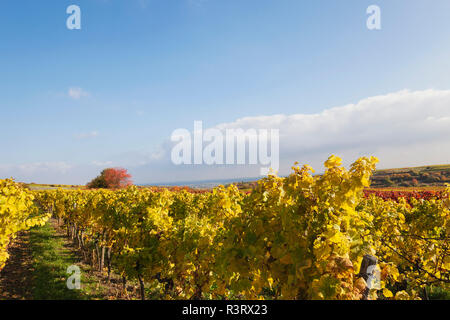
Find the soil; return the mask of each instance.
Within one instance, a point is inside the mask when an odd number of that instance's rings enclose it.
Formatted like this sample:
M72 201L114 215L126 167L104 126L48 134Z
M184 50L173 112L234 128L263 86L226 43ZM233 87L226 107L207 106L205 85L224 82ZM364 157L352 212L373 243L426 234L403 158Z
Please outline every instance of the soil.
M32 256L29 244L29 237L27 232L21 232L11 243L8 250L10 257L2 271L0 273L0 300L27 300L32 298L33 270Z

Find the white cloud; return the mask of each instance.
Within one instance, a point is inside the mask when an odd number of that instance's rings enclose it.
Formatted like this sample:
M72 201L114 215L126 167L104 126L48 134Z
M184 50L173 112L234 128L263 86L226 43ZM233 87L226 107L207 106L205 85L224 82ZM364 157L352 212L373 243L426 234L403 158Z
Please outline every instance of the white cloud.
M95 166L102 167L106 167L114 165L112 161L103 161L105 162L98 161L94 161L91 163Z
M3 173L8 171L15 172L20 172L21 174L32 175L38 172L40 173L44 172L48 172L50 171L60 173L67 173L73 166L63 161L58 161L54 162L38 162L26 163L15 165L0 165L0 174L1 172L5 178L7 176Z
M17 166L18 169L24 172L29 173L34 173L38 171L40 172L45 171L53 171L61 173L67 173L72 167L72 165L62 161L58 161L60 162L38 162L26 164L21 164Z
M399 92L367 98L353 104L330 108L315 114L297 114L287 115L283 114L241 118L229 123L223 123L216 126L220 130L241 128L245 130L250 129L280 129L280 174L288 174L295 161L312 165L319 171L323 169L323 163L329 155L334 154L341 156L347 165L361 156L377 156L380 160L379 167L384 168L446 163L450 163L450 90L434 90L414 91L404 90ZM162 181L170 176L172 180L201 180L223 178L258 176L258 166L233 166L213 167L205 165L197 166L172 166L169 157L172 144L164 143L163 148L167 151L149 162L147 166L139 170L139 179ZM159 170L151 170L152 166L159 166Z
M90 131L92 132L79 133L74 135L75 138L78 139L88 139L97 137L99 135L98 131Z
M279 115L242 118L230 123L223 123L216 127L220 129L235 128L280 129L280 150L282 160L306 160L320 154L335 153L353 155L360 152L378 155L381 161L398 166L417 161L423 163L450 162L450 150L436 153L436 149L430 146L438 144L443 146L450 144L450 90L442 91L435 90L413 91L404 90L399 92L364 99L354 104L331 108L315 114L307 114ZM403 150L403 157L395 150ZM408 155L409 159L405 159L404 155ZM420 145L421 151L417 150Z
M98 167L91 165L72 164L65 161L55 161L51 162L36 162L17 164L0 164L0 179L9 178L11 177L20 182L31 182L53 184L80 184L84 185L98 175L99 171Z
M78 100L84 97L88 97L89 95L89 93L81 88L77 87L70 87L68 91L68 96L73 99L76 100Z

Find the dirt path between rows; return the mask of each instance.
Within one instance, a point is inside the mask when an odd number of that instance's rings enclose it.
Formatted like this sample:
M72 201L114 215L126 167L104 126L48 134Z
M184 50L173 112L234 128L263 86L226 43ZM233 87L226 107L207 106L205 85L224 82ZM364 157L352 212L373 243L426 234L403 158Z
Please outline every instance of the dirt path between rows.
M33 270L32 255L29 243L29 236L28 232L21 232L12 242L8 250L10 257L2 271L0 273L0 300L25 300L32 299Z
M4 268L0 273L0 300L27 300L40 299L73 300L84 299L119 300L140 299L136 281L128 281L126 295L123 289L122 278L113 271L108 282L106 269L100 272L97 265L93 267L88 261L84 261L81 252L67 236L65 231L54 219L50 219L46 225L53 230L50 234L43 231L39 233L34 230L21 232L11 243L8 249L9 257ZM81 268L82 277L81 290L71 291L66 290L66 278L69 276L65 273L66 267L72 264Z

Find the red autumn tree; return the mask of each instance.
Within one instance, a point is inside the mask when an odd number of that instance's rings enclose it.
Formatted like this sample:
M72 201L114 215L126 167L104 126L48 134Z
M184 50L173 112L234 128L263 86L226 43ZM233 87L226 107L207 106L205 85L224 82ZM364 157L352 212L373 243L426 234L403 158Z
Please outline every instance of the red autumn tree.
M131 185L132 183L130 174L128 174L127 170L122 168L111 168L104 170L104 175L107 187L110 188L122 188Z
M122 168L109 168L102 171L100 175L87 184L87 188L107 188L112 189L123 188L128 186L132 184L131 176L126 169Z

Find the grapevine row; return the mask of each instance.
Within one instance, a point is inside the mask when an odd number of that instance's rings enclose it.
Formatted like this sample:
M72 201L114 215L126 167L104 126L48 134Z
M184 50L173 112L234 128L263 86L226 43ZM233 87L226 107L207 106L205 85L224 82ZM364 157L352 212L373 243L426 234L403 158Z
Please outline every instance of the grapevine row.
M20 231L26 230L36 225L43 225L49 217L51 215L45 214L40 214L38 208L35 203L33 194L29 191L25 189L18 184L11 180L0 180L0 272L2 269L9 256L7 250L11 240L15 238Z

